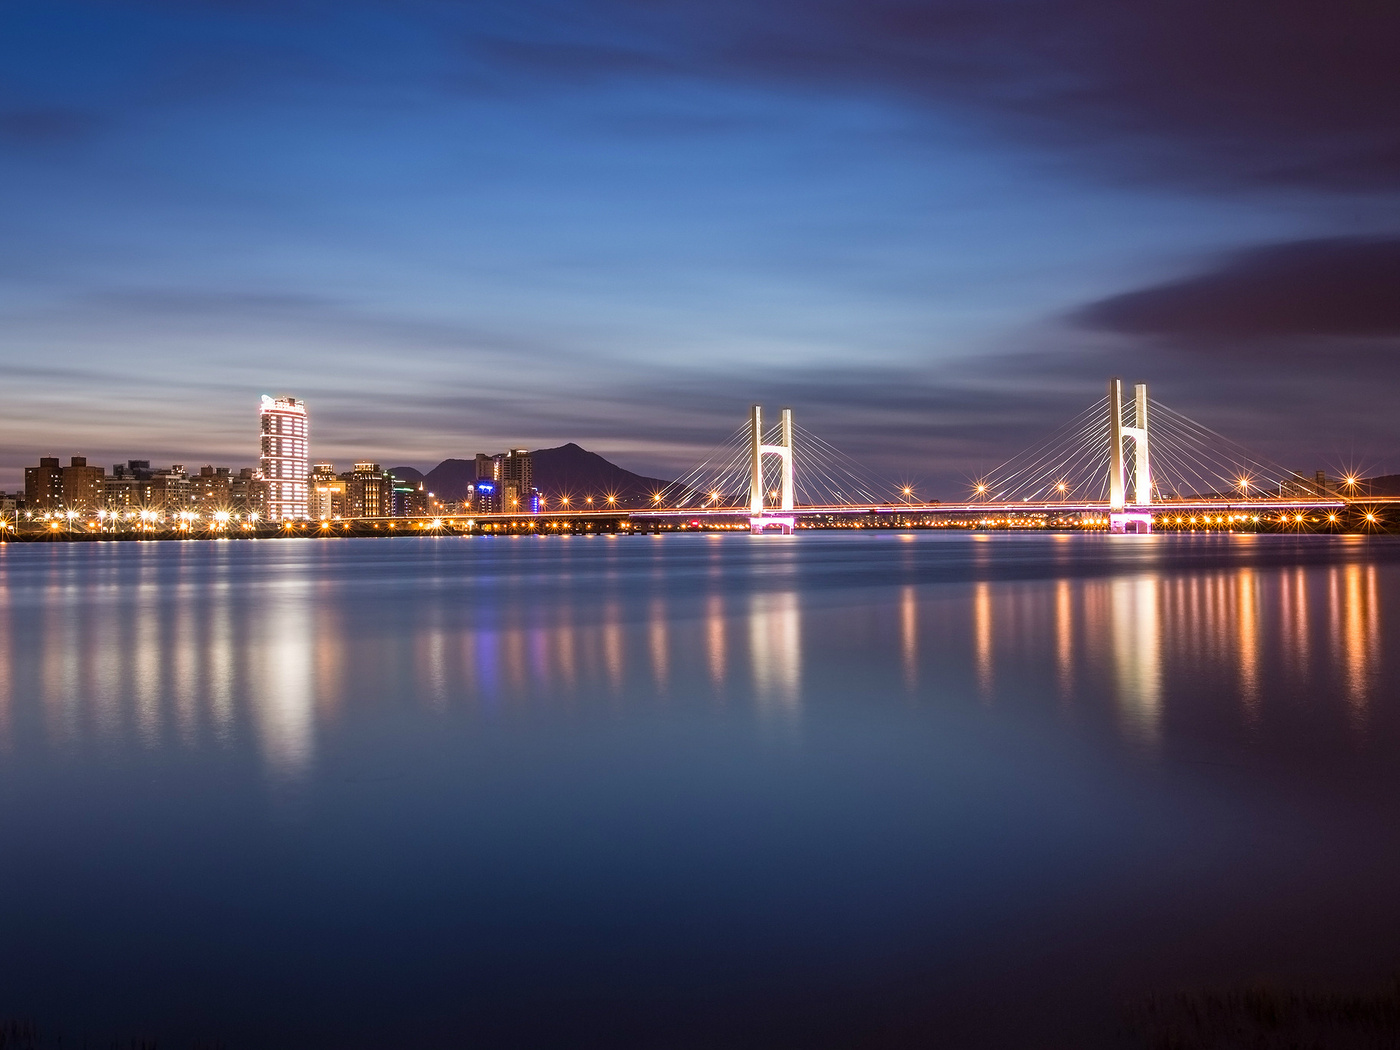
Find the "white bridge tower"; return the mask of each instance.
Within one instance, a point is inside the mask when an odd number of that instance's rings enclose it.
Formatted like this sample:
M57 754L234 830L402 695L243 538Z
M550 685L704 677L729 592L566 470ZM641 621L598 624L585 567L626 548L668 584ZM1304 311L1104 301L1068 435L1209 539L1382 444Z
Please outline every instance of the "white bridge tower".
M761 406L754 404L751 408L751 439L750 525L752 533L761 533L766 526L778 526L785 535L791 535L795 519L792 514L794 503L793 472L793 430L791 409L783 408L781 414L780 443L775 445L763 444ZM765 515L765 488L763 472L763 455L777 455L781 460L782 466L780 490L780 515Z
M1110 441L1109 490L1110 532L1146 533L1152 530L1151 501L1152 482L1150 473L1147 398L1147 387L1144 383L1135 385L1135 427L1123 426L1122 381L1116 377L1109 381ZM1135 457L1131 511L1128 504L1123 442L1125 438L1133 439Z

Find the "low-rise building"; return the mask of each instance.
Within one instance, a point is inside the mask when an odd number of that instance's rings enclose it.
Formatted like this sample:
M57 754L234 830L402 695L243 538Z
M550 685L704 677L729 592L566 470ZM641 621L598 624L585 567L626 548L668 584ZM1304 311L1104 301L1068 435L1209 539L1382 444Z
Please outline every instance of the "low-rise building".
M73 456L69 465L61 469L62 504L65 510L71 510L83 514L94 514L104 506L104 469L98 466L89 466L85 457Z
M345 516L354 518L393 517L393 476L387 473L376 463L365 461L356 463L353 470L340 476L346 482L345 501Z
M63 496L62 470L58 457L41 457L38 466L25 468L25 496L26 508L35 513L55 512L62 509Z
M322 462L314 464L309 484L310 514L314 520L331 520L347 517L347 494L348 484L346 480L335 475L333 463Z

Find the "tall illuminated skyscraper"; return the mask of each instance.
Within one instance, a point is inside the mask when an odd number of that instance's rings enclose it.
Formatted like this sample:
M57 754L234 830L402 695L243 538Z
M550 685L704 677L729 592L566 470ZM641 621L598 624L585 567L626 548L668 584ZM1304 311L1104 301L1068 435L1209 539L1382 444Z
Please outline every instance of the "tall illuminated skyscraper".
M268 485L267 514L271 520L305 519L309 517L308 465L309 461L308 445L309 429L305 401L287 396L273 398L263 394L261 401L261 468Z

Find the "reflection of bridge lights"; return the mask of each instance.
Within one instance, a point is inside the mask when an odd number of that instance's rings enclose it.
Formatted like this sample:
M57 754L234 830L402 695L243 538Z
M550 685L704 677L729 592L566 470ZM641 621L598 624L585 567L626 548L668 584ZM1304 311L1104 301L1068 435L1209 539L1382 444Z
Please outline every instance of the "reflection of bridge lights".
M1365 520L1369 523L1375 523L1377 519L1376 515L1372 512L1368 512L1365 516Z
M1303 522L1304 518L1302 514L1296 514L1295 517L1295 522L1299 523Z
M1329 515L1328 521L1332 523L1337 523L1338 517L1335 513L1329 514Z

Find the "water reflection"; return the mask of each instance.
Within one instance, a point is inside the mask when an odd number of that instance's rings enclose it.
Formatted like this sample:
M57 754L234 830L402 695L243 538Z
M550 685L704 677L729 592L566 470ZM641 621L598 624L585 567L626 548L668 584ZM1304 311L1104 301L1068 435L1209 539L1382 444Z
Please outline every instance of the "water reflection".
M1158 580L1151 575L1130 579L1112 580L1109 592L1109 620L1118 700L1127 732L1144 745L1153 746L1158 742L1161 716L1161 632L1159 611Z
M1354 719L1360 722L1364 720L1370 687L1379 646L1379 624L1374 566L1364 567L1353 563L1341 568L1333 567L1328 575L1329 616L1334 664L1342 670L1347 698L1352 708Z
M916 588L907 585L901 589L900 600L900 630L901 660L905 689L912 691L918 683L918 610Z
M989 697L993 684L993 671L992 630L993 618L991 586L984 582L979 582L974 586L973 603L975 673L978 686L984 697Z
M294 779L306 772L313 758L314 724L311 612L306 601L308 586L295 582L284 582L264 606L260 644L260 686L254 694L255 713L262 750L269 767L280 779Z
M1068 580L1061 580L1056 583L1055 596L1055 643L1057 682L1061 697L1067 699L1072 696L1074 687L1073 669L1074 665L1074 620L1070 586Z
M800 702L802 655L799 605L796 593L788 591L775 594L756 594L751 597L749 611L749 636L755 699L761 710L776 711L791 715L796 713Z
M717 594L712 594L707 597L705 622L707 666L711 684L717 695L722 695L727 672L726 625L723 598Z
M1175 710L1205 695L1225 697L1214 712L1254 731L1287 708L1276 697L1335 691L1337 717L1355 730L1368 726L1383 671L1383 568L1340 547L1332 564L1269 568L1253 563L1195 569L1077 573L1085 548L1060 542L1046 551L1053 577L997 580L999 548L985 541L965 545L963 577L928 581L929 548L906 540L859 598L819 603L792 570L801 545L753 547L772 559L759 573L708 548L705 566L688 585L655 575L659 547L648 548L644 572L612 553L592 572L536 573L538 591L468 580L458 587L434 577L420 585L394 566L374 588L359 592L339 567L298 564L259 574L233 560L167 548L137 551L83 570L37 550L25 588L0 579L0 747L14 749L20 732L49 747L229 748L248 735L273 779L301 778L315 767L318 738L355 703L372 710L407 701L442 714L465 707L497 718L520 706L572 706L600 696L636 704L689 700L792 717L840 671L872 704L897 693L945 703L961 697L1047 699L1089 716L1100 710L1115 733L1145 748L1159 749Z
M0 751L7 752L13 747L12 728L13 685L16 669L10 652L12 632L8 596L4 587L0 585Z

